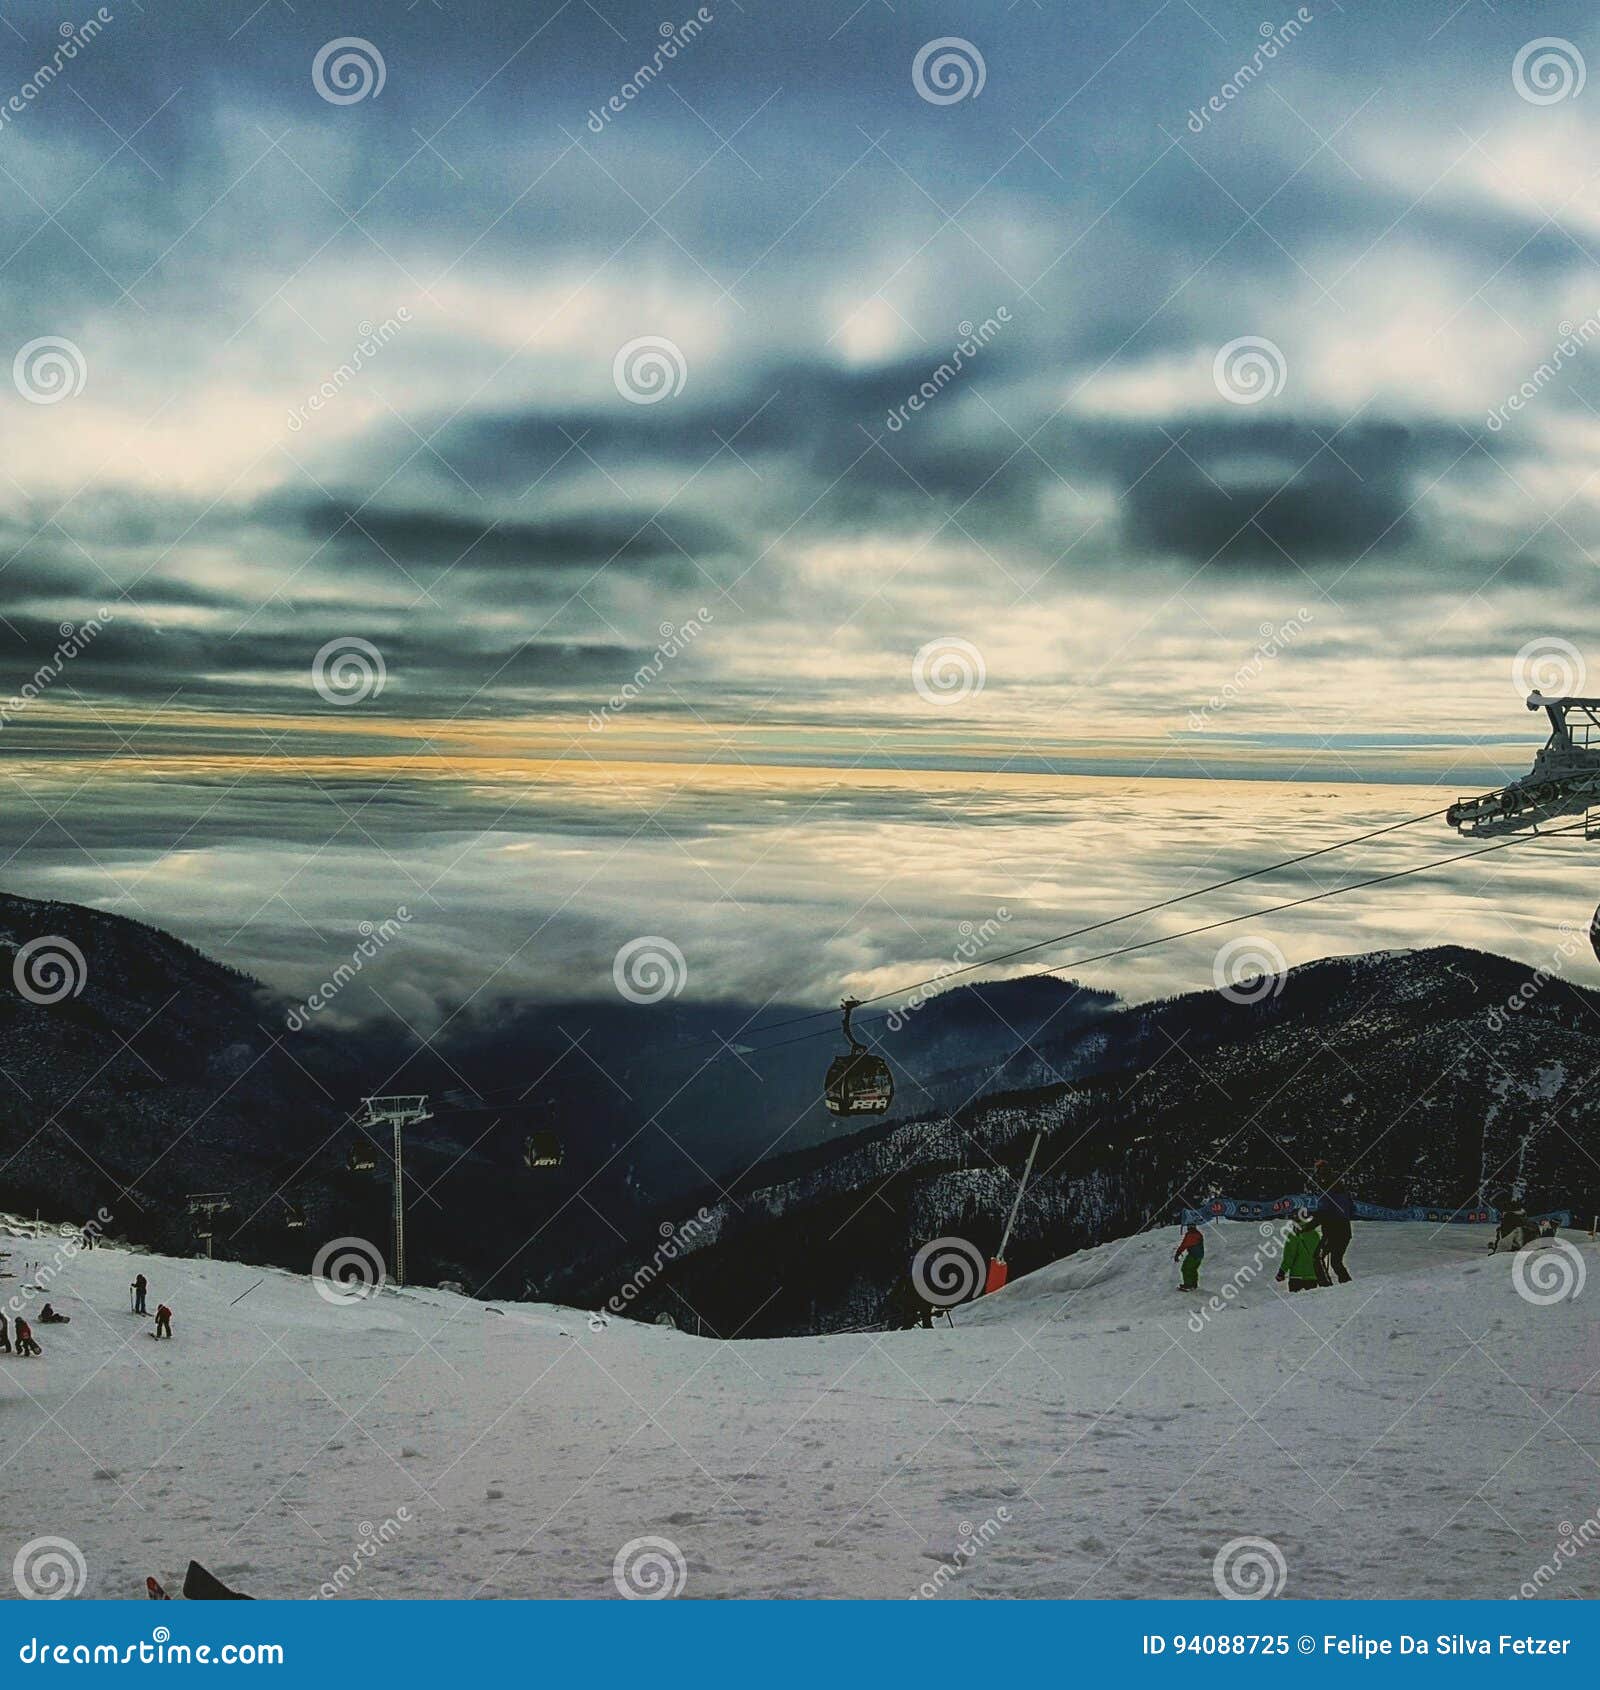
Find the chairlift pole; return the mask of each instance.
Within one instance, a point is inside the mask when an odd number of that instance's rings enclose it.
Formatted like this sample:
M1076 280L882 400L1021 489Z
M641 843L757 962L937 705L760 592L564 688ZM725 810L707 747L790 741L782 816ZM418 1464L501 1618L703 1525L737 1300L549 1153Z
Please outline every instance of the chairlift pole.
M431 1118L427 1094L399 1096L371 1096L363 1099L363 1114L358 1121L358 1126L369 1127L390 1123L393 1131L392 1244L389 1278L396 1285L406 1284L403 1172L403 1127Z
M400 1118L396 1116L393 1123L393 1176L392 1195L393 1217L393 1243L391 1269L391 1277L397 1285L405 1284L403 1175L402 1130Z

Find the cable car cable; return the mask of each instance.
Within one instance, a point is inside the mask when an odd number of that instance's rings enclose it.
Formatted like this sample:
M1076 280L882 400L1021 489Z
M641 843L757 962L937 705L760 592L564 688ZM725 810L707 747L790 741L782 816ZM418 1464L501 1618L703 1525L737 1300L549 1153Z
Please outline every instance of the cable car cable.
M857 1001L862 1007L914 992L927 985L942 984L961 975L1002 963L1195 898L1258 878L1444 815L1450 806L1442 806L1436 810L1385 825L1356 836L1295 855L1098 921L1093 923L914 982ZM829 1009L806 1013L760 1027L741 1029L736 1036L740 1041L826 1017L832 1020L839 1012ZM707 1038L679 1047L674 1053L725 1042L717 1038Z
M1551 829L1542 833L1518 834L1494 844L1375 876L1190 928L1055 965L1055 968L1077 968L1232 925L1335 897L1347 892L1390 882L1456 862L1502 850L1532 838L1549 838L1584 830L1581 823L1567 828ZM751 1054L759 1054L830 1034L833 1029L824 1029L766 1046L751 1046ZM886 1021L887 1016L868 1018L873 1021ZM862 1001L883 1001L881 997ZM898 991L885 996L900 996ZM994 958L990 963L1004 959ZM1029 950L1040 948L1030 945ZM1041 946L1052 942L1042 941Z

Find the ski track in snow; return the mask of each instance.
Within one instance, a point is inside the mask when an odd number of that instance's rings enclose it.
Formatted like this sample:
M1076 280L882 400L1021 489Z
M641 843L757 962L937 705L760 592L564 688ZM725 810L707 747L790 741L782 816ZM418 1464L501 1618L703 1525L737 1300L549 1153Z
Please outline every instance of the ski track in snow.
M86 1555L89 1597L138 1596L148 1572L175 1588L190 1556L257 1597L312 1597L343 1563L360 1566L343 1597L616 1597L612 1564L624 1543L657 1535L682 1548L688 1597L911 1597L970 1534L976 1549L939 1598L1215 1596L1212 1557L1237 1536L1269 1537L1284 1553L1290 1597L1508 1597L1554 1552L1562 1523L1582 1522L1600 1505L1600 1286L1548 1307L1518 1297L1509 1256L1485 1257L1486 1229L1358 1223L1349 1285L1290 1298L1272 1280L1275 1261L1197 1333L1187 1321L1205 1303L1175 1292L1174 1228L1080 1252L955 1315L956 1329L732 1343L619 1321L596 1333L584 1314L540 1305L492 1304L421 1287L334 1306L305 1278L237 1263L170 1259L105 1248L61 1260L54 1238L6 1237L0 1299L19 1294L25 1261L56 1264L45 1295L22 1295L30 1320L48 1296L73 1324L39 1328L43 1358L0 1357L6 1564L27 1539L65 1535ZM1217 1293L1262 1243L1256 1225L1209 1226L1202 1291ZM176 1315L171 1344L128 1311L127 1285L141 1268ZM1600 1595L1600 1547L1569 1560L1547 1595ZM404 1505L412 1517L368 1559L353 1550ZM1591 1269L1597 1246L1570 1233Z

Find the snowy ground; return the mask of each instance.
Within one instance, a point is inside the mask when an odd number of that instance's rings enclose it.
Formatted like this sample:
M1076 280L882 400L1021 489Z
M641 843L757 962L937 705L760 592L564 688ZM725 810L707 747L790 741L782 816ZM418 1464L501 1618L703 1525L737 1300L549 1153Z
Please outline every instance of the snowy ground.
M1600 1504L1600 1288L1541 1307L1518 1295L1510 1257L1485 1259L1482 1229L1358 1225L1349 1286L1288 1298L1266 1269L1196 1332L1197 1301L1174 1292L1173 1232L1085 1251L956 1316L955 1330L727 1344L623 1322L593 1332L582 1314L413 1290L335 1306L304 1278L242 1266L97 1251L62 1260L57 1239L0 1236L1 1299L19 1295L30 1318L44 1298L24 1290L24 1264L43 1259L70 1327L38 1328L43 1358L0 1357L4 1564L35 1537L65 1536L84 1553L88 1596L137 1596L149 1571L177 1580L191 1555L256 1596L311 1597L346 1564L345 1597L615 1597L614 1561L625 1543L662 1537L682 1551L688 1596L910 1596L921 1587L959 1597L1214 1595L1213 1558L1230 1539L1265 1537L1282 1553L1289 1596L1510 1596ZM1256 1226L1213 1227L1203 1289L1215 1292L1257 1256ZM128 1312L127 1285L140 1266L177 1315L170 1345ZM1563 1562L1547 1594L1591 1597L1600 1592L1600 1544ZM1573 1233L1564 1267L1596 1269L1596 1245Z

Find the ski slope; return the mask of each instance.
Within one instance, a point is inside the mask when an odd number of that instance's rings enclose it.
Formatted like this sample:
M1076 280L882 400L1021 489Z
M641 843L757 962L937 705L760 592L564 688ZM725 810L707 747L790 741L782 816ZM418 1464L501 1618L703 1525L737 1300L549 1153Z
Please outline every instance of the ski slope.
M35 1537L65 1536L83 1552L87 1597L137 1596L149 1572L176 1588L190 1556L257 1597L617 1597L614 1566L622 1546L661 1537L681 1554L685 1597L1214 1597L1213 1558L1233 1538L1266 1537L1281 1553L1290 1597L1510 1596L1600 1502L1600 1285L1541 1307L1517 1294L1511 1257L1486 1258L1483 1229L1361 1224L1349 1257L1355 1283L1289 1298L1266 1269L1194 1331L1202 1302L1175 1292L1174 1229L1084 1251L955 1314L955 1328L731 1344L540 1305L487 1305L440 1290L409 1289L336 1305L308 1278L241 1265L100 1250L64 1257L57 1238L0 1235L0 1298L19 1297L30 1319L45 1298L23 1291L23 1264L43 1259L67 1327L35 1327L43 1357L0 1356L4 1562ZM1201 1290L1213 1294L1261 1253L1257 1227L1213 1225ZM128 1283L140 1268L177 1316L170 1344L128 1312ZM1543 1592L1566 1598L1600 1593L1600 1545L1567 1561ZM1570 1233L1566 1263L1594 1270L1596 1245Z

